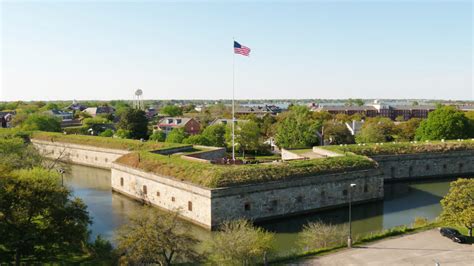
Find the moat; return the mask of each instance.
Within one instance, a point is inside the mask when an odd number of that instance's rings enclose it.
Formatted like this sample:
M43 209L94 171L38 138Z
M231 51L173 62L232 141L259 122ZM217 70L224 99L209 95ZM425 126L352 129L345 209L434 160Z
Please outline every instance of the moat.
M389 228L399 225L409 225L415 217L420 216L433 219L440 213L441 209L439 202L449 189L449 179L434 181L394 183L385 185L385 200L353 206L353 233L360 234ZM70 173L65 176L64 181L73 191L75 196L82 198L87 205L93 221L91 228L93 238L99 234L113 241L113 231L127 220L128 215L140 207L140 203L117 193L111 192L110 177L110 171L95 168L76 165L71 165ZM338 209L319 212L314 214L283 218L279 220L258 224L266 229L276 233L278 254L286 254L296 247L297 234L308 221L322 220L336 224L346 222L348 217L347 208L338 208ZM212 233L198 226L189 224L198 238L203 239L209 237Z

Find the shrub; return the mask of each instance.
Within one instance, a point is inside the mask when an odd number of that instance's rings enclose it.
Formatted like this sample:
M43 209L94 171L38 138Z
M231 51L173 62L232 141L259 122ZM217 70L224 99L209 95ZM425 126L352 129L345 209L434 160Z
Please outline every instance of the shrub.
M415 217L415 218L412 223L412 228L418 228L423 227L429 224L429 220L427 218L423 217Z
M106 129L106 130L99 134L99 136L104 137L113 137L114 134L112 130L110 129Z
M254 227L249 221L243 220L237 220L235 221L223 223L219 231L215 233L213 237L206 243L209 251L209 260L218 265L256 265L257 263L262 261L264 254L272 251L274 242L274 234L270 233L259 227Z
M164 142L166 139L166 134L162 131L156 131L158 132L154 132L151 136L150 134L149 140L160 142Z
M303 231L299 235L299 244L303 249L307 250L311 250L325 248L337 247L345 244L348 234L348 227L345 225L335 225L323 223L322 221L315 222L309 223L303 227Z

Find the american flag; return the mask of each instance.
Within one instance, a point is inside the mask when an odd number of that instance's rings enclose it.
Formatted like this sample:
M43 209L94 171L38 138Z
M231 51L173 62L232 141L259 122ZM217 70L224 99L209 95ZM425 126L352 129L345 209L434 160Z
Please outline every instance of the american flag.
M240 54L245 56L249 56L251 49L238 43L239 42L234 41L234 53L236 54Z

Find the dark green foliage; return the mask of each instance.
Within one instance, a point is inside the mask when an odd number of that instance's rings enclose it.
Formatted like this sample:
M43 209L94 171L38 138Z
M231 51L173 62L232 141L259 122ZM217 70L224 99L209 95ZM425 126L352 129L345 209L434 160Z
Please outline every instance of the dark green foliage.
M109 241L105 239L100 235L98 235L95 240L94 242L88 244L88 248L91 254L91 258L106 259L112 259L114 255L114 250L112 245Z
M251 120L244 123L240 124L236 131L235 141L239 145L240 149L243 153L251 151L255 152L259 149L261 138L261 134L260 129L257 123Z
M66 188L61 186L55 173L39 168L34 168L30 170L21 170L3 174L0 178L0 245L9 253L18 261L24 256L34 256L37 262L46 261L60 254L66 254L80 252L87 240L88 234L87 228L90 223L90 219L84 203L79 199L71 197L71 192Z
M202 145L206 146L210 146L211 145L209 139L204 136L205 135L197 134L199 135L194 135L187 138L183 140L183 143L188 144Z
M164 107L160 110L160 113L170 116L181 116L183 113L182 109L178 106L174 105L168 105Z
M118 125L118 129L126 130L130 132L130 138L135 139L148 139L148 121L143 110L135 109L128 109L123 112L120 118Z
M203 133L202 134L208 141L210 146L221 147L225 147L225 139L226 129L224 125L211 125L204 129Z
M355 142L354 137L350 132L344 123L333 121L329 121L324 124L324 139L325 143L330 144L351 144Z
M314 146L318 141L316 133L320 126L316 120L315 120L307 107L303 106L293 106L289 112L283 115L277 125L277 130L275 138L278 146L285 148L304 148Z
M432 112L428 115L428 119L422 121L419 127L416 132L416 140L431 140L467 138L470 135L469 128L470 127L468 119L463 112L459 111L454 107L448 106L444 106L439 108Z
M22 126L21 124L23 130L32 131L36 130L54 132L60 132L61 130L61 124L60 119L52 116L39 114L31 114L23 121Z
M149 140L160 142L164 142L166 139L166 134L162 131L158 131L154 132L151 136L150 134Z
M356 143L369 143L388 142L393 141L397 133L397 129L394 123L390 119L386 118L371 118L366 121L363 126L360 132L356 136Z
M113 130L109 129L106 129L106 130L100 133L99 136L104 137L113 137L114 133Z
M185 132L183 128L175 128L169 133L168 134L166 138L166 142L171 143L183 143L184 139L187 137Z
M413 118L405 122L400 123L397 127L398 128L397 132L398 134L396 139L399 141L410 141L414 140L417 128L418 128L422 120L418 118Z

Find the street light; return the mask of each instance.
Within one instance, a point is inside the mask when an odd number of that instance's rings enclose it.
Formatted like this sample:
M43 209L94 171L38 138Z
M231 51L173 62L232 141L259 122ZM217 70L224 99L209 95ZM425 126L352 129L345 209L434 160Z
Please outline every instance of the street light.
M352 219L351 207L352 201L352 189L356 187L356 184L352 183L351 182L349 189L349 234L347 242L348 247L351 248L352 246L352 227L351 223Z
M62 183L61 181L62 186L64 186L64 178L63 178L65 171L63 168L59 168L58 170L57 168L58 173L62 174L61 175L61 179Z

